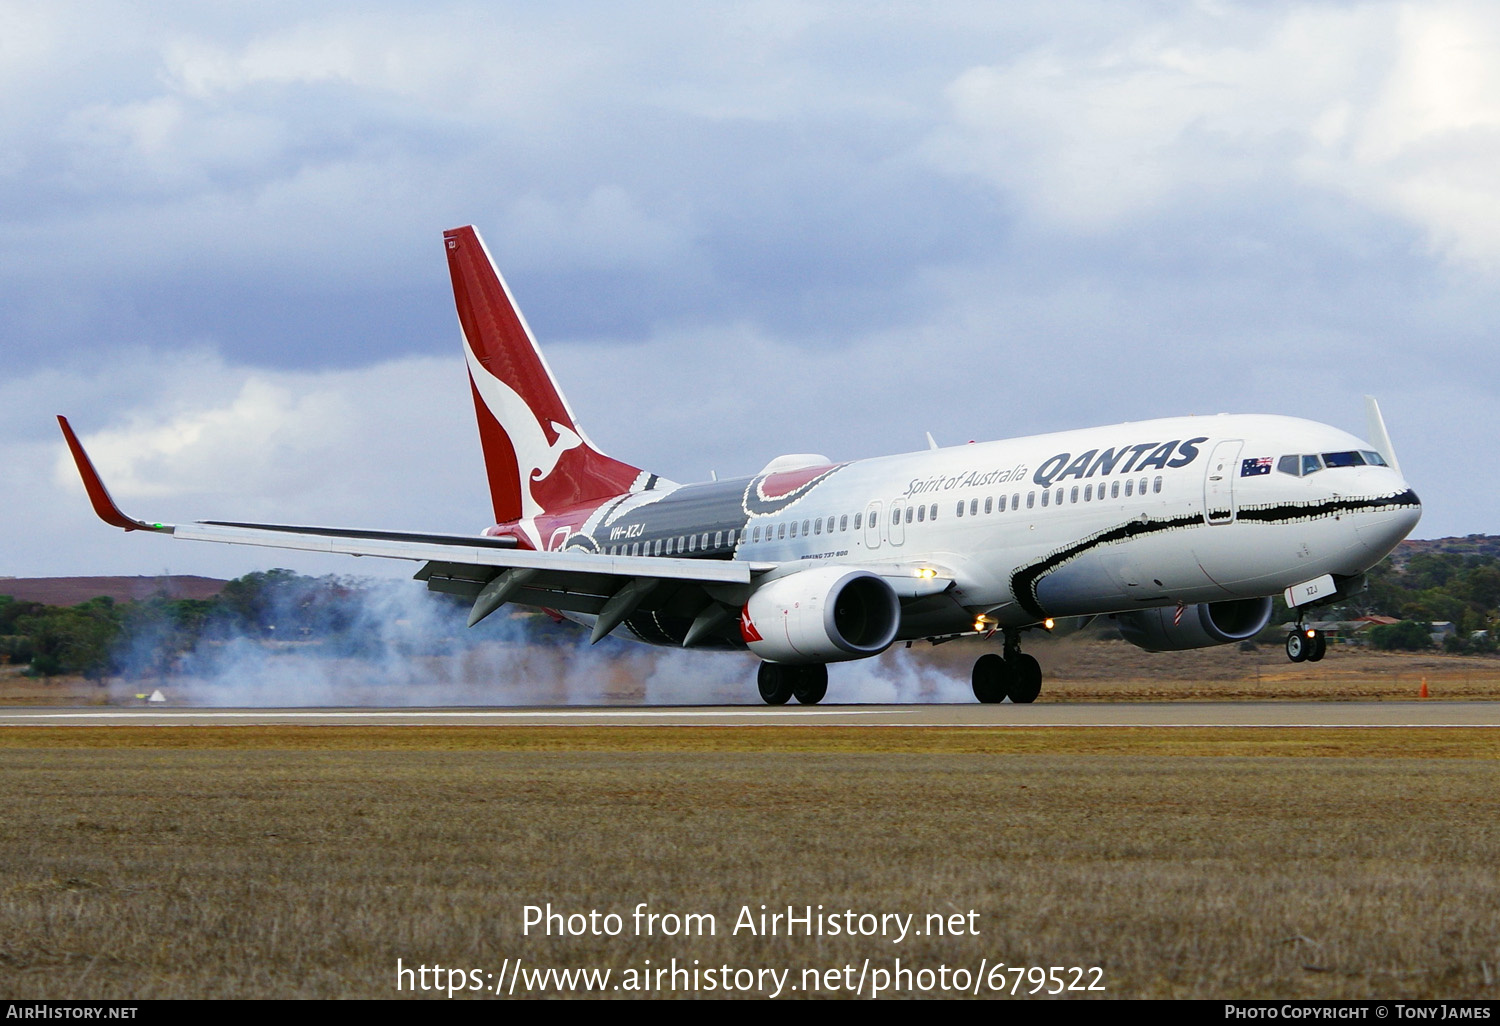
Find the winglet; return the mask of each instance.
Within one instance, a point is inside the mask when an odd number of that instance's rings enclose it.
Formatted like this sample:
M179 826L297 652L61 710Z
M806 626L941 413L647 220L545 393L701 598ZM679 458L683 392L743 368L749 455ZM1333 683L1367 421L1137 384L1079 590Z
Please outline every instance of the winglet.
M1400 469L1377 401L1374 396L1366 395L1367 426L1369 433L1369 440L1391 468L1400 473Z
M172 529L169 525L145 523L126 516L115 503L66 418L59 415L58 420L95 512L104 522L127 531L140 530L171 533Z

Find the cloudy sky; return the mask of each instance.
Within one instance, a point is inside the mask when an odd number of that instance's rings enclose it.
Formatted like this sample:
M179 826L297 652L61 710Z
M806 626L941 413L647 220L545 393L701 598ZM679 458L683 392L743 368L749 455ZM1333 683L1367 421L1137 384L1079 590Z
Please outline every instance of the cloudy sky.
M1500 8L1482 3L688 3L44 4L0 2L0 574L235 573L282 564L311 572L406 572L408 567L127 536L94 521L51 416L69 414L125 509L156 520L214 517L472 532L489 523L441 241L442 229L473 222L485 236L588 431L607 451L678 481L752 472L781 452L819 451L839 460L921 448L926 430L946 444L1181 413L1268 412L1305 416L1364 433L1363 393L1378 395L1404 469L1426 504L1419 537L1499 531L1494 451L1500 400Z

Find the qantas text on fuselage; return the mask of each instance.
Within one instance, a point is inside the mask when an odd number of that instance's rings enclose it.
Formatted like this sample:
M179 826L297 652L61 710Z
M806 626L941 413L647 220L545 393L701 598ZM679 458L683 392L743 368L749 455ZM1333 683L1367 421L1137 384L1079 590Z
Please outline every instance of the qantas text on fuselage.
M120 511L66 420L59 420L96 512L113 526L182 538L414 560L427 587L468 600L471 627L508 602L541 607L586 626L595 641L614 633L652 644L743 651L759 656L758 691L767 703L819 702L827 692L827 664L875 656L894 643L978 635L995 639L973 668L973 689L978 700L1032 702L1041 690L1041 668L1020 649L1026 631L1051 628L1056 617L1111 617L1127 640L1151 650L1187 649L1248 639L1266 628L1277 593L1299 611L1349 595L1417 522L1421 504L1401 473L1376 404L1367 400L1368 440L1314 421L1271 415L1180 417L842 462L811 454L781 455L749 477L680 485L604 454L582 429L477 232L466 226L443 235L495 521L478 536L213 521L184 524L147 523ZM1286 640L1293 660L1321 659L1326 640L1300 625Z

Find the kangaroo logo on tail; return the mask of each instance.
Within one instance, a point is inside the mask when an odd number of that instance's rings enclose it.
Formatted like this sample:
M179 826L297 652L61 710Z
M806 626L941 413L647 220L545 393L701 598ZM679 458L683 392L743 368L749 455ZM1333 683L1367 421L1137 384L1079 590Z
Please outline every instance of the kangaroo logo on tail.
M445 242L496 520L500 524L517 523L535 546L539 542L534 518L624 493L654 487L658 478L601 453L579 427L532 334L477 232L471 226L445 232Z
M516 480L528 484L519 490L520 508L519 519L529 519L545 511L529 485L546 480L553 473L564 454L584 444L582 438L567 425L551 420L551 427L558 439L550 443L537 416L516 391L491 374L481 365L466 340L465 353L474 389L485 407L508 438L514 454Z

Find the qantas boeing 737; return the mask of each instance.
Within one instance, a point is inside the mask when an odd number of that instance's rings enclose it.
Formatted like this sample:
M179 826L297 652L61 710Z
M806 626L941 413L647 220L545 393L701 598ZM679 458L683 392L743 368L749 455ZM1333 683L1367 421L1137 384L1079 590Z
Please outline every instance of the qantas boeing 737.
M188 539L416 560L428 588L471 600L470 627L508 602L546 608L590 628L594 642L620 630L647 644L748 651L759 657L758 690L767 703L816 703L826 695L829 663L876 656L895 642L996 634L1000 651L981 655L972 669L973 692L980 702L1034 702L1043 681L1038 662L1020 651L1022 633L1064 617L1110 616L1129 641L1156 652L1243 641L1266 628L1277 593L1300 614L1286 647L1293 661L1321 659L1327 642L1300 622L1303 610L1349 595L1418 522L1421 505L1400 472L1376 403L1368 399L1369 441L1317 422L1271 415L1222 415L1154 420L837 463L810 453L779 456L750 478L681 485L605 455L582 430L478 233L464 226L444 238L496 523L476 536L211 521L176 525L136 521L117 507L65 418L58 418L96 513L110 525Z

